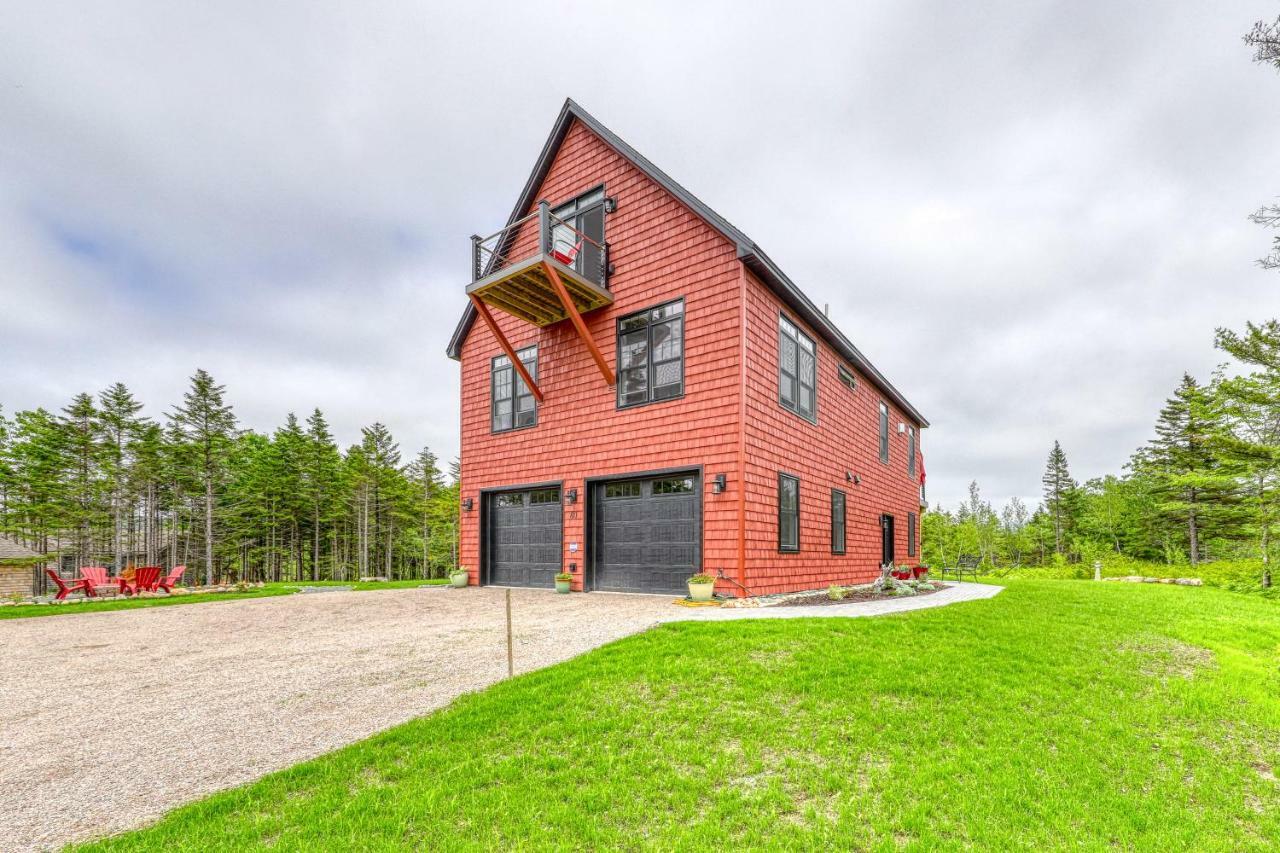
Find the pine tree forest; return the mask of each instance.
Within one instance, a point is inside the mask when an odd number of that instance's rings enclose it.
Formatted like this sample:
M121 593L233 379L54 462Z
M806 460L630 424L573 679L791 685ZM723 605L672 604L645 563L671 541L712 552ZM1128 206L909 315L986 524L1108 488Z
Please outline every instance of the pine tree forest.
M457 467L444 474L435 455L427 448L407 459L384 423L363 427L360 443L340 450L323 413L317 408L303 420L291 413L271 435L240 428L225 389L203 370L196 371L181 402L157 420L143 415L143 404L120 382L96 394L80 393L57 413L41 408L9 414L0 408L0 532L37 552L54 555L65 573L86 565L107 565L115 573L131 565L188 565L187 578L193 582L348 580L372 575L400 579L442 577L456 561Z

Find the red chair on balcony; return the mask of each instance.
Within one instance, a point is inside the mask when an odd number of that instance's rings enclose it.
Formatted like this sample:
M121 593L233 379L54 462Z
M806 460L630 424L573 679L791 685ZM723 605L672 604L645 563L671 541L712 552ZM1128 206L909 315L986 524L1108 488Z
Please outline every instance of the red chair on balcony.
M55 600L64 600L70 593L81 592L90 597L95 595L86 578L75 579L69 584L56 572L52 569L45 569L45 573L57 588Z
M554 242L551 253L553 258L566 266L572 267L580 251L584 241L580 239L577 243L568 249L568 241L560 240Z

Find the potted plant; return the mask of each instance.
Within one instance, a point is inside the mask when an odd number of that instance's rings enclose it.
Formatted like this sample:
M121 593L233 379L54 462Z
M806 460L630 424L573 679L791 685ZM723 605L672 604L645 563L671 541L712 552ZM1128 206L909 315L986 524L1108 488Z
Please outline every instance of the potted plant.
M915 579L920 579L929 573L929 567L922 565L917 565L912 568L912 573Z
M698 574L688 578L687 585L690 599L696 602L707 602L712 600L714 591L714 579L711 575Z
M572 575L566 572L562 572L555 575L555 586L557 593L564 594L570 593L571 587Z
M459 566L452 571L449 575L450 585L455 588L465 588L468 584L469 575L466 566Z

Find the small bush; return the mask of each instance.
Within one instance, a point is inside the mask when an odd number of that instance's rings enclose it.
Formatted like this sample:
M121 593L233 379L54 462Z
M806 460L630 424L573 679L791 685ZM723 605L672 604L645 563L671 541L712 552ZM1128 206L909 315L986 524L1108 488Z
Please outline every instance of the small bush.
M688 583L699 584L707 584L714 583L715 578L709 575L703 574L697 574L688 579Z
M837 601L844 599L846 595L846 592L844 588L837 585L833 585L828 588L826 595L830 600Z
M562 572L555 575L555 581L560 582L565 582L572 581L573 576L570 573Z

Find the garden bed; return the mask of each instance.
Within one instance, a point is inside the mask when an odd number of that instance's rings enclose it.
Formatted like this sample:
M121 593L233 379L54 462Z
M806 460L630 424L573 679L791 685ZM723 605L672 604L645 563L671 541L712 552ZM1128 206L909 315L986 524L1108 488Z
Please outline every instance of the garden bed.
M783 600L767 606L821 606L873 601L897 600L905 596L893 592L877 591L861 587L846 588L843 598L836 599L829 596L827 590L817 590L796 594L790 594ZM917 597L932 594L947 588L941 583L931 583L928 588L916 588L912 595Z

